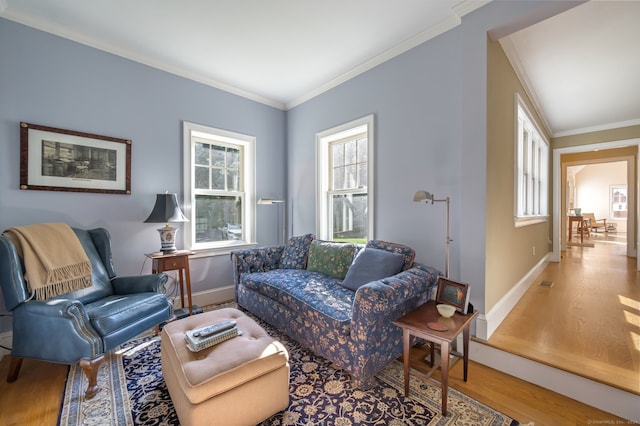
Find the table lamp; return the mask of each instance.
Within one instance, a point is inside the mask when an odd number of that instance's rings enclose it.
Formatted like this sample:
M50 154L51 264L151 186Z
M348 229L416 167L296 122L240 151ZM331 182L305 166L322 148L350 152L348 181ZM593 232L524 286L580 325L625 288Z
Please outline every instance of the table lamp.
M156 201L153 209L151 213L144 223L166 223L164 227L157 229L160 235L161 243L161 252L166 253L172 253L177 251L175 244L175 236L178 229L170 226L170 222L184 222L188 221L180 209L178 203L176 194L167 192L163 194L156 194Z

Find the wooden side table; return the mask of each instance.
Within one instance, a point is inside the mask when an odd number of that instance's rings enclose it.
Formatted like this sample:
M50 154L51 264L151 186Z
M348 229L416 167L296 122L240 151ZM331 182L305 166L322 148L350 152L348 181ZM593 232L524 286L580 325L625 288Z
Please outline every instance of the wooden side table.
M409 393L410 357L410 346L411 336L415 336L431 342L431 371L427 374L416 374L416 377L433 384L439 385L430 377L438 366L434 367L434 344L440 344L440 358L442 401L442 414L446 416L448 389L448 375L450 354L464 359L464 381L467 382L468 362L468 351L470 336L470 325L479 313L478 311L465 315L456 312L451 318L441 317L436 308L435 300L430 300L392 323L402 328L403 334L403 349L405 392L406 397ZM462 331L463 335L463 354L451 351L451 344ZM430 322L435 327L446 328L446 330L438 331L429 327Z
M574 222L577 222L577 231L580 235L580 243L583 243L584 231L587 225L586 222L582 216L568 216L568 223L569 229L568 236L568 240L571 241L572 237L573 226Z
M189 256L195 253L188 250L179 250L172 253L154 252L156 253L147 253L144 255L152 260L152 273L160 273L168 271L177 270L179 279L182 309L185 307L184 293L185 281L186 283L186 290L188 299L189 315L193 314L192 294L191 289L189 263Z

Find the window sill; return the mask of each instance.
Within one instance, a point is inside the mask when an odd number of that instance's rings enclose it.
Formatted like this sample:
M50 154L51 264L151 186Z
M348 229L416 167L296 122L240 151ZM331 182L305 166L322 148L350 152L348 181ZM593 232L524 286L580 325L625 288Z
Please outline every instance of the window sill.
M229 255L232 251L257 247L259 245L256 243L238 243L238 244L215 248L197 249L192 250L193 254L190 258L203 258Z
M516 216L514 225L517 229L519 227L523 227L540 223L547 222L549 217L547 216L540 216L536 217L523 217L517 218Z

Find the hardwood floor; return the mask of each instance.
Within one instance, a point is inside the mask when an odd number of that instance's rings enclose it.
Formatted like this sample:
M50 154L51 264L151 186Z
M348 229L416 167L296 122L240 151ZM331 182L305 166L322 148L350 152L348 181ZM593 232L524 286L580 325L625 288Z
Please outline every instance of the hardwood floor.
M584 241L593 243L593 247L571 247L562 253L561 262L549 264L488 341L491 346L633 393L640 395L640 285L636 268L636 259L627 257L625 241L618 234L591 233L591 238ZM543 281L553 282L552 288L538 285Z
M598 380L623 388L634 388L639 376L638 364L640 303L638 277L635 267L635 259L628 259L624 253L624 246L597 241L598 236L594 236L594 248L574 247L568 249L560 263L549 265L539 279L554 281L553 287L547 288L534 284L487 343L515 353L520 352L527 357L541 356L548 362L568 371L585 368L598 374ZM452 365L449 378L450 386L483 403L510 416L523 424L549 425L628 424L626 420L474 362L470 362L468 383L462 380L462 362ZM0 425L56 425L67 371L67 366L25 360L18 380L13 383L5 383L9 362L5 356L0 362ZM413 348L411 355L413 368L427 370L427 364L423 359L427 352L421 348Z

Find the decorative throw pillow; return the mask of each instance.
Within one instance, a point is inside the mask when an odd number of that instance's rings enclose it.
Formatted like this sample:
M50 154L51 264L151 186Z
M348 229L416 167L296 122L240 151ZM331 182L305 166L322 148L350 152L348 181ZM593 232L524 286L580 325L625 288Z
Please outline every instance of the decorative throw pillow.
M401 271L404 263L404 257L402 254L376 249L368 248L364 248L356 257L353 263L350 267L341 285L346 288L356 291L361 286L370 282L395 275Z
M309 250L309 254L307 270L323 273L332 277L343 280L354 258L356 250L356 246L351 243L339 243L315 240L311 244Z
M402 254L404 257L404 261L403 265L402 270L407 270L413 267L414 260L415 256L415 251L411 247L404 245L396 243L383 241L379 240L371 240L367 242L366 248L373 248L382 250L390 252Z
M305 235L290 238L284 248L282 257L280 263L280 268L285 269L304 269L306 268L309 251L310 246L315 237L314 234L309 233Z

